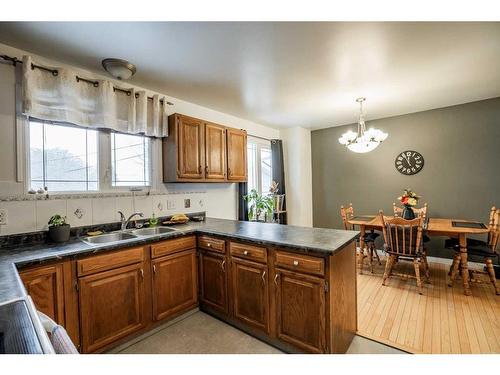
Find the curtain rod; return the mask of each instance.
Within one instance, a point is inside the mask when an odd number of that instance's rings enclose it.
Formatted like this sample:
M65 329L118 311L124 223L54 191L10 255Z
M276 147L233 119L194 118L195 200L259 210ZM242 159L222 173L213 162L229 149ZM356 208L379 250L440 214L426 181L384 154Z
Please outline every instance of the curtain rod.
M261 139L267 141L272 141L272 139L270 139L263 137L250 134L248 134L248 136L252 136L250 137Z
M31 68L33 71L35 68L49 72L54 76L58 76L58 69L50 69L42 66L36 65L32 63ZM6 55L0 55L0 58L11 62L14 67L19 63L22 64L23 62L15 57L11 57ZM86 79L76 76L77 83L81 81L91 84L95 87L99 87L99 82ZM131 91L123 89L113 86L113 91L118 91L127 94L127 96L131 96ZM173 105L173 102L166 101L166 105ZM147 100L152 100L155 98L147 96ZM135 98L139 98L139 94L135 93ZM164 100L162 98L159 103L164 104Z

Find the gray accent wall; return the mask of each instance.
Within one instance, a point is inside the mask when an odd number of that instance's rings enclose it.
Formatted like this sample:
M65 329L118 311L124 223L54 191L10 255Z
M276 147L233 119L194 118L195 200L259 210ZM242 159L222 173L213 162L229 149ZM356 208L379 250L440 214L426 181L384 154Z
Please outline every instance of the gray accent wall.
M356 214L376 214L380 208L388 213L392 213L392 204L405 188L409 187L423 197L420 203L428 202L430 217L446 217L476 220L487 222L491 205L500 206L500 97L471 103L371 121L367 121L367 127L378 127L389 134L387 140L371 153L357 155L338 143L338 138L349 129L356 130L356 124L312 131L313 227L341 228L340 206L353 202ZM404 150L416 150L424 156L425 164L421 172L412 176L406 176L399 173L394 166L395 157ZM433 238L429 245L430 255L450 257L451 252L443 250L443 238ZM357 113L353 105L353 117ZM369 100L367 107L369 119Z

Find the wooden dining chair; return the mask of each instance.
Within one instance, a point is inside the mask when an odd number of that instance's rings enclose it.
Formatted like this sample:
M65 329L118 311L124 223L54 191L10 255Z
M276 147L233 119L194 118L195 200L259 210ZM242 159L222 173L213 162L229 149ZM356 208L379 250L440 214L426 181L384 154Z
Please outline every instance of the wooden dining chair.
M424 258L423 256L424 268L424 272L426 272L426 278L428 282L430 279L429 268L427 262L427 247L424 245L430 241L430 237L425 233L425 229L424 227L422 238L423 248ZM412 209L415 214L416 218L422 218L425 226L426 220L428 216L428 205L426 202L423 207L419 208L414 208ZM393 211L395 217L402 217L403 208L398 206L393 201Z
M477 273L484 274L488 274L490 281L494 288L496 295L500 295L500 289L497 283L493 262L494 258L498 262L500 258L499 254L497 250L500 236L500 210L493 206L490 211L490 215L489 222L487 239L486 241L477 239L467 238L467 254L482 257L486 267L486 272L475 270L469 270L472 274ZM455 278L459 272L459 268L461 259L459 241L455 238L451 238L445 241L445 247L454 250L455 254L452 265L449 272L450 280L448 284L451 287Z
M379 234L374 232L372 229L370 233L365 233L365 244L367 251L370 263L370 270L373 274L373 258L376 257L379 265L382 264L378 253L375 245L375 241ZM354 230L354 226L348 222L354 215L354 208L351 202L347 207L341 206L341 214L343 225L345 230ZM359 256L364 257L364 249L360 249ZM358 241L357 248L359 245Z
M383 225L384 248L389 257L387 261L383 278L382 285L386 285L387 279L394 274L392 269L395 263L396 259L413 261L417 286L421 295L423 292L422 282L420 276L420 262L424 262L425 276L427 280L429 275L427 262L422 248L423 224L423 217L418 217L412 220L406 220L400 217L390 218L384 218L383 211L379 211Z

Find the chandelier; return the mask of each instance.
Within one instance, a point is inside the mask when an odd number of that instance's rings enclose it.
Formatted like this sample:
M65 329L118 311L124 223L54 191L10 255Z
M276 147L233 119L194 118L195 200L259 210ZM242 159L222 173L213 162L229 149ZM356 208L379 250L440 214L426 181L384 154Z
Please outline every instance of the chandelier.
M367 98L361 97L356 99L360 106L360 111L359 116L357 133L350 130L342 135L339 139L339 143L346 146L350 150L357 153L366 153L373 150L388 137L388 134L378 129L372 128L366 130L363 111L363 103Z

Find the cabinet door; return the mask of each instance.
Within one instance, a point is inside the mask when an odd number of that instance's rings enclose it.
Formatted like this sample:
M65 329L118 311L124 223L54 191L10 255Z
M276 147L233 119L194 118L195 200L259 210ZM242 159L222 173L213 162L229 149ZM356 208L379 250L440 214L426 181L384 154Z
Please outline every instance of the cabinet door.
M267 265L251 262L232 257L231 260L232 266L231 270L232 274L234 317L244 323L269 333L269 293Z
M225 128L216 124L205 123L205 178L212 180L225 180L226 174L226 141Z
M326 351L326 329L325 325L326 317L324 280L320 278L312 276L290 272L281 269L277 269L275 275L277 322L277 332L278 338L308 352L317 353L322 353Z
M200 120L184 116L177 116L178 156L178 177L188 179L203 179L204 173L202 166L204 165L203 158L204 154L203 149L203 130L204 126L202 121Z
M31 297L37 309L48 316L60 325L65 326L64 307L63 270L62 264L54 264L21 271L20 276L28 293Z
M152 262L153 274L153 319L160 320L196 306L197 302L197 279L196 256L196 250L192 249L168 256L156 259Z
M201 302L207 306L226 314L228 313L227 272L226 257L217 255L203 251L200 255L200 280Z
M84 353L92 352L132 333L139 330L145 326L145 314L144 309L145 293L143 264L140 263L79 278L80 302L80 315L82 347Z
M227 154L228 166L227 179L235 181L247 181L247 136L246 131L242 130L228 128L226 131L227 137Z

